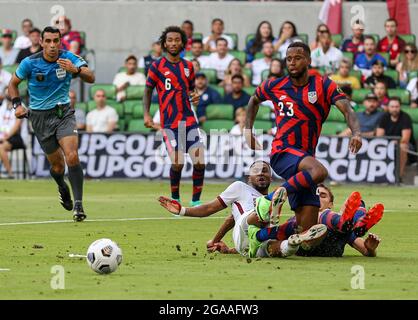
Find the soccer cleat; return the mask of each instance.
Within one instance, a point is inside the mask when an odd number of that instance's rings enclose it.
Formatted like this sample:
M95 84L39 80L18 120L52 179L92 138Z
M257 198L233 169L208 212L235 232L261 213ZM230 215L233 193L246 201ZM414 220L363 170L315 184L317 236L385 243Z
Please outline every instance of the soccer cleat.
M59 199L61 204L66 210L71 211L73 208L73 203L71 197L70 190L67 184L65 184L62 188L60 185L58 189L59 193Z
M254 258L257 256L257 252L260 247L262 243L257 239L256 234L261 229L253 225L249 225L248 230L248 238L249 242L248 251L248 257L250 258Z
M299 234L294 234L288 238L288 245L293 247L297 246L302 245L303 249L307 250L311 249L313 243L311 242L315 242L326 234L327 230L327 226L323 224L316 224L311 227L307 230ZM315 245L319 245L319 243L315 243Z
M76 222L80 222L86 219L86 215L84 212L84 210L82 205L80 202L76 202L75 206L74 207L73 216L73 220Z
M197 206L202 205L202 202L199 200L195 201L190 201L190 206L193 207Z
M353 231L356 236L359 237L363 237L369 229L370 229L380 221L383 215L384 209L384 208L383 204L379 203L373 206L366 214L359 219L353 227Z
M270 224L276 226L278 226L281 213L281 209L283 205L287 198L287 192L285 188L284 187L280 187L278 188L277 188L273 195L271 203L270 216Z
M346 200L343 206L342 213L340 218L339 227L339 231L346 233L350 231L353 227L353 221L352 221L357 210L360 207L361 203L361 196L359 192L356 191L351 193L351 194Z

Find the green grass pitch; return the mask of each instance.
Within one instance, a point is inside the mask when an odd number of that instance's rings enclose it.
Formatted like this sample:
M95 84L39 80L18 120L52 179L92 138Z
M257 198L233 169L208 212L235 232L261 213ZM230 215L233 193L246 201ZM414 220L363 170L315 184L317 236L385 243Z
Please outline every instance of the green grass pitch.
M347 245L343 258L313 258L291 257L284 259L255 259L248 261L238 255L207 254L205 248L206 241L212 237L229 211L225 210L208 219L179 218L171 216L160 207L156 200L159 194L167 195L169 190L168 181L87 181L85 185L85 208L89 220L106 220L77 223L65 221L71 219L71 215L58 204L56 186L52 180L25 181L12 181L0 180L0 269L11 269L0 271L0 299L418 299L418 189L407 188L372 186L334 186L337 208L341 205L347 195L353 190L359 190L368 205L380 201L385 204L386 212L381 222L372 230L383 238L376 258L363 257ZM107 237L119 243L123 251L124 259L119 269L111 275L99 275L90 270L84 259L67 257L69 253L85 254L87 248L94 240ZM65 271L65 290L53 290L50 285L52 277L51 268L56 265L63 266ZM351 268L356 265L363 266L365 273L365 289L352 289L351 284L352 277ZM207 202L220 193L228 184L206 183L202 199ZM181 188L183 201L190 201L191 184L185 183ZM26 222L59 221L58 223L20 224ZM282 219L290 217L289 208L285 207ZM229 233L225 240L229 246L233 243ZM131 218L151 218L137 221Z

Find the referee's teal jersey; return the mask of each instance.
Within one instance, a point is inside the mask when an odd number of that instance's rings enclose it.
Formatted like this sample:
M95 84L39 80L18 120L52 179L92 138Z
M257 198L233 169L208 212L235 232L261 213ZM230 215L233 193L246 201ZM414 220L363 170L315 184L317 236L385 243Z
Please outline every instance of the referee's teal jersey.
M46 110L54 108L58 104L66 104L70 102L69 96L69 92L72 74L59 66L57 62L50 62L44 59L43 54L43 50L26 58L22 61L16 71L16 76L22 80L28 79L28 87L30 100L29 105L30 109L37 110ZM69 59L76 67L87 66L87 64L83 58L68 51L59 50L59 58L64 59Z

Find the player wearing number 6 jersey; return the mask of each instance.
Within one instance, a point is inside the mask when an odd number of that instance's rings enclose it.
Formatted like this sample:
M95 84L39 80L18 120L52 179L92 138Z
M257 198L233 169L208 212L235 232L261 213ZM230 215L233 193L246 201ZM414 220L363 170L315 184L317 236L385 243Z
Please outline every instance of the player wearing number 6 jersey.
M199 101L199 96L195 90L195 76L192 62L181 58L180 54L183 50L187 41L186 34L178 27L172 26L165 29L160 38L161 46L167 54L162 58L154 62L149 69L143 101L144 105L144 125L149 128L156 128L149 112L153 88L156 88L159 97L160 115L163 138L172 163L170 171L171 195L173 199L180 201L180 194L179 190L181 175L184 163L184 153L188 152L193 162L193 193L191 206L200 205L200 197L202 190L205 170L203 145L196 117L190 101L196 106Z
M317 223L319 203L319 198L316 192L318 183L322 183L328 174L326 169L315 157L315 150L322 126L330 111L331 105L335 105L343 114L353 134L349 146L351 152L357 153L361 146L361 140L358 120L353 112L349 101L336 84L327 77L308 74L308 68L311 62L309 46L300 42L295 42L287 48L286 63L290 75L283 77L264 81L256 90L249 102L247 112L245 135L248 143L253 150L261 148L251 132L258 109L258 104L269 99L274 105L276 119L277 131L272 146L270 163L275 173L287 180L276 192L279 198L273 201L283 203L289 196L289 203L296 216L297 224L304 231Z

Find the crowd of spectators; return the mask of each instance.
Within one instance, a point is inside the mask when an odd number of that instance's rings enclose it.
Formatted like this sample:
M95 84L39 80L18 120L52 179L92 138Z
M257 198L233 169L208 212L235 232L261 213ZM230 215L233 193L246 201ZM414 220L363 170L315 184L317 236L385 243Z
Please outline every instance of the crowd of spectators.
M319 24L316 29L315 39L310 43L312 64L310 72L327 75L338 84L347 95L353 98L352 106L358 113L362 132L366 136L386 135L391 134L401 137L402 150L416 150L412 122L410 116L404 109L418 108L418 58L417 47L414 41L406 41L397 33L397 22L393 19L387 19L381 31L386 35L380 39L377 34L365 34L365 23L358 20L353 23L351 34L344 38L332 34L326 24ZM221 18L212 19L210 34L206 35L196 32L192 21L186 20L180 25L187 37L187 44L181 56L193 62L196 78L196 90L202 96L195 112L201 125L208 121L206 110L210 105L223 104L232 106L233 113L231 117L236 123L232 132L241 132L245 115L245 108L256 86L266 79L282 77L286 75L285 58L287 48L292 42L307 41L307 35L298 33L296 25L291 21L284 21L276 34L270 21L261 21L252 35L238 35L246 37L245 50L238 50L237 37L232 33L228 33L228 27ZM112 106L116 103L123 103L131 99L127 93L129 89L144 86L150 65L165 54L157 38L151 45L149 53L141 57L132 54L128 55L111 82L115 87L115 97L108 103L106 90L95 90L88 110L76 109L76 116L79 130L90 132L111 132L117 130L126 130L127 125L120 122L120 114ZM34 26L30 19L22 20L20 36L16 37L16 33L9 29L1 29L0 64L0 102L7 106L5 91L11 75L4 67L18 64L26 57L42 50L40 43L40 30ZM73 30L71 20L63 15L55 21L62 34L62 48L82 55L85 48L85 37L83 32ZM5 147L5 130L0 118L0 134L4 134L0 141L0 156L9 149ZM409 91L410 100L399 99L392 91L397 89ZM77 107L76 92L72 91L70 95L72 106ZM347 128L338 134L345 135L350 133ZM408 158L402 153L401 165ZM363 93L364 100L358 99L359 91ZM159 115L156 111L154 122L158 123ZM267 101L263 107L273 107ZM404 134L404 130L411 130L410 134ZM157 102L155 93L152 102ZM4 115L7 108L2 105Z

